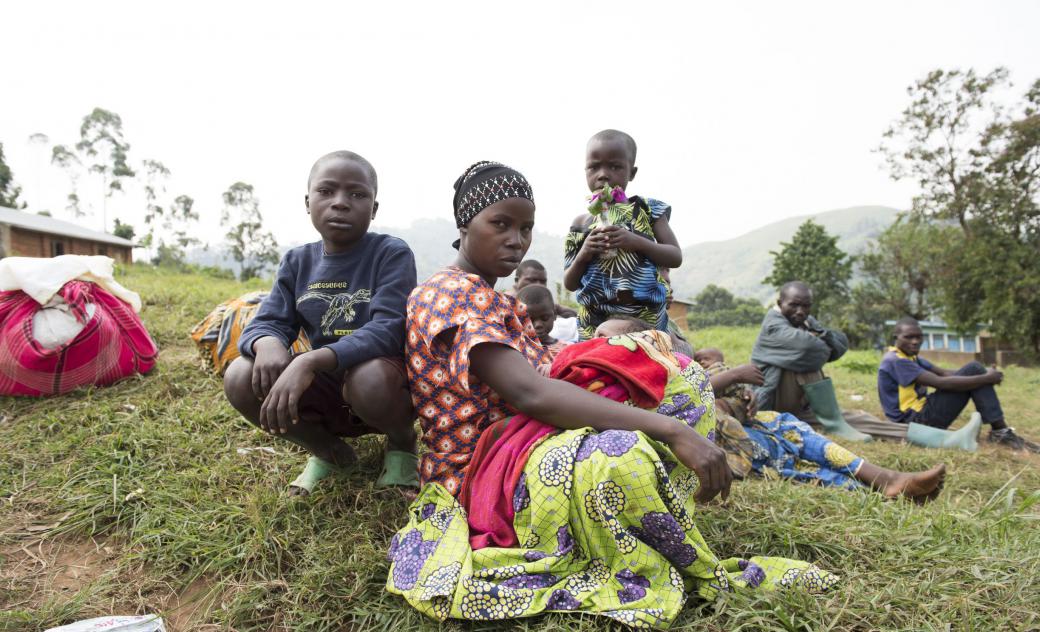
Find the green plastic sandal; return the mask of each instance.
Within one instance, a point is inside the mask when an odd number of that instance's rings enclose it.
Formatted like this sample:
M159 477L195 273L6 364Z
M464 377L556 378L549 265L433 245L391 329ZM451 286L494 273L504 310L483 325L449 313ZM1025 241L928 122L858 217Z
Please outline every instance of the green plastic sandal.
M294 480L288 486L298 488L307 493L302 495L309 495L320 481L333 475L338 469L335 465L315 456L310 456L307 461L304 471Z
M376 483L376 487L406 487L419 488L418 465L418 457L415 453L393 450L387 450L384 455L383 469Z

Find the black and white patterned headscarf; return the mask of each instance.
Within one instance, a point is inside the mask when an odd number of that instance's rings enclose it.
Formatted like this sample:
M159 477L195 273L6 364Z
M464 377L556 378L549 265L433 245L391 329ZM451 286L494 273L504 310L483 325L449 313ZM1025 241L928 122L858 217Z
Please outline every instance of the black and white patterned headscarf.
M516 170L497 162L489 161L480 161L469 167L456 181L454 185L455 193L453 201L454 212L457 228L466 227L477 214L492 204L508 198L524 198L533 202L533 192L526 178ZM459 249L459 239L452 244L455 249Z

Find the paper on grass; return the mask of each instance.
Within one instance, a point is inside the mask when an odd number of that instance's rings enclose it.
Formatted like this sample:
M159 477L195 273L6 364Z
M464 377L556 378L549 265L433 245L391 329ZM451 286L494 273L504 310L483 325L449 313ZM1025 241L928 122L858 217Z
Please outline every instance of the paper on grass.
M93 632L97 631L114 632L167 632L162 618L152 615L143 615L141 616L108 616L79 621L74 623L49 629L44 632Z

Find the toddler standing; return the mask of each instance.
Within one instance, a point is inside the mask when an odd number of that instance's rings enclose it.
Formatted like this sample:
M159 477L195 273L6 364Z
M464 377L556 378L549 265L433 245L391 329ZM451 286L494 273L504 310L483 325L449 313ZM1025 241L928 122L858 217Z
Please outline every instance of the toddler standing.
M658 268L678 268L682 261L682 252L669 225L670 206L657 200L628 195L626 188L636 174L636 143L628 134L615 130L604 130L593 136L586 146L586 180L592 195L590 209L607 218L608 223L598 222L592 213L587 212L576 217L565 241L565 288L577 293L579 331L583 340L594 337L597 326L614 316L630 316L644 320L663 330L667 329L666 300L667 290Z

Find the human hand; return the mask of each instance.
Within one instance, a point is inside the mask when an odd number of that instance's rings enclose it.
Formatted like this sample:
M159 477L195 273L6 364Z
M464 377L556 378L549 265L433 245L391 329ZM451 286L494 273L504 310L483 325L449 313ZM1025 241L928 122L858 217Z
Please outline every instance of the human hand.
M746 402L746 411L748 419L753 419L758 412L757 403L757 399L754 394L753 390L749 388L745 388L742 397Z
M600 234L604 236L606 240L606 247L632 251L638 251L640 247L649 241L637 235L633 232L624 227L615 225L610 225L599 228Z
M723 450L688 426L677 426L678 432L675 438L668 442L674 454L683 464L697 475L700 483L695 494L695 500L702 503L707 502L721 494L723 500L728 498L733 477Z
M601 233L601 228L597 227L589 232L582 245L576 258L582 261L591 261L597 258L607 249L606 244L606 239Z
M291 360L288 350L278 339L270 336L264 336L253 342L254 359L251 378L252 391L259 400L264 400Z
M295 424L299 422L299 402L302 395L315 379L316 371L308 356L315 352L309 352L294 358L277 379L264 401L260 411L259 424L262 429L272 434L284 434L288 431L290 423Z
M988 379L986 383L996 385L1001 384L1004 376L1002 372L996 369L995 367L990 367L987 371L985 375Z
M731 369L734 373L737 383L760 385L764 384L764 377L760 369L753 364L743 364Z
M536 366L537 372L541 375L546 378L550 377L551 368L551 364L540 364Z
M817 336L822 335L825 331L821 324L812 316L810 315L805 318L804 327L810 332Z

